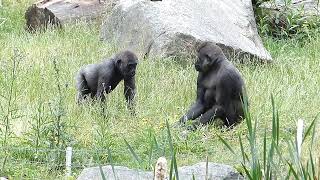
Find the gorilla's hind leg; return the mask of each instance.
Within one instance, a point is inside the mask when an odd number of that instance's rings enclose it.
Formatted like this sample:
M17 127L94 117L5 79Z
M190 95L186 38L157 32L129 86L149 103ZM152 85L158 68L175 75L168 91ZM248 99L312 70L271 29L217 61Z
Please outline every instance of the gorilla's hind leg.
M84 76L81 73L77 78L77 90L78 88L77 100L78 104L82 103L88 96L91 92L91 91L88 85L87 86L87 81L86 81Z

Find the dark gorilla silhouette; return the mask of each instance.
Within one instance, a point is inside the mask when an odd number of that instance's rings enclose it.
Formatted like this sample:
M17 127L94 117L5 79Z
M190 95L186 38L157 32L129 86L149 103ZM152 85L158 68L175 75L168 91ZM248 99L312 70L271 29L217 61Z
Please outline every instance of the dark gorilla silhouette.
M138 63L138 59L136 55L132 52L128 51L122 51L114 56L113 58L105 60L100 63L96 64L90 64L82 68L77 75L76 80L78 95L77 99L79 104L88 97L95 98L104 102L105 98L105 93L107 94L111 92L118 84L122 80L124 80L124 95L126 99L129 108L132 105L136 90L135 81L136 67Z
M197 85L197 94L196 101L190 108L185 115L180 118L180 123L184 123L188 120L193 120L199 117L199 121L193 121L194 126L200 123L205 124L209 123L213 119L219 118L223 120L225 125L229 127L240 121L244 114L242 104L242 99L244 87L244 82L239 72L230 61L227 60L220 47L210 42L203 42L198 49L198 58L195 64L195 68L198 72Z

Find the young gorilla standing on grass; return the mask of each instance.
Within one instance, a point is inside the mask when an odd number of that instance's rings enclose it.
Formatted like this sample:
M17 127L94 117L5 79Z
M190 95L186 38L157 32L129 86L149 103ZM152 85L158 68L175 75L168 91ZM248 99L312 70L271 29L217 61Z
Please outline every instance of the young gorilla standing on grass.
M192 122L195 126L200 123L205 124L209 123L213 119L219 118L223 120L225 125L229 127L240 121L244 114L241 99L243 95L244 86L244 82L239 72L233 64L227 60L220 47L219 47L213 43L205 42L200 45L198 52L198 59L195 64L195 68L198 72L197 87L197 96L196 101L185 115L180 118L180 123L186 123L186 121L191 119L193 120L199 117L199 121Z
M107 94L116 88L116 87L121 80L124 80L124 95L126 99L129 108L131 108L135 94L136 90L135 81L136 67L138 63L138 59L136 55L129 51L124 51L117 54L113 58L105 60L100 63L96 64L90 64L82 68L78 73L76 78L76 82L78 93L77 99L79 104L84 100L90 95L91 98L96 98L101 101L105 101L105 93Z

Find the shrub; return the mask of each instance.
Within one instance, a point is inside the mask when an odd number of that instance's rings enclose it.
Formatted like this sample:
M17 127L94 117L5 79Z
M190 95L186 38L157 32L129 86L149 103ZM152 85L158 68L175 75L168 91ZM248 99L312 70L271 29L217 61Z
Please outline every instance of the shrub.
M285 0L284 6L278 11L274 10L270 10L261 5L267 1L264 0L253 0L253 6L256 19L258 25L258 29L261 34L271 36L280 39L292 38L294 37L300 40L307 40L311 38L319 31L318 28L320 25L320 18L315 15L310 15L306 14L303 8L297 9L291 7L291 0Z

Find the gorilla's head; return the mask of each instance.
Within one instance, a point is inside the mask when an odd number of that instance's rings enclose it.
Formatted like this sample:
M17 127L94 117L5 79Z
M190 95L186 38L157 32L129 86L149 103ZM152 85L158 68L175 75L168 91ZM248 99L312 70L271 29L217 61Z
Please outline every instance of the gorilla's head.
M213 67L220 61L224 59L225 59L225 57L220 47L215 44L211 42L204 42L199 46L198 51L197 60L195 64L195 69L200 72L206 72Z
M127 50L127 51L120 52L120 53L116 55L115 60L116 58L116 65L122 76L126 78L135 76L136 71L136 67L138 63L138 59L136 55L132 52Z

